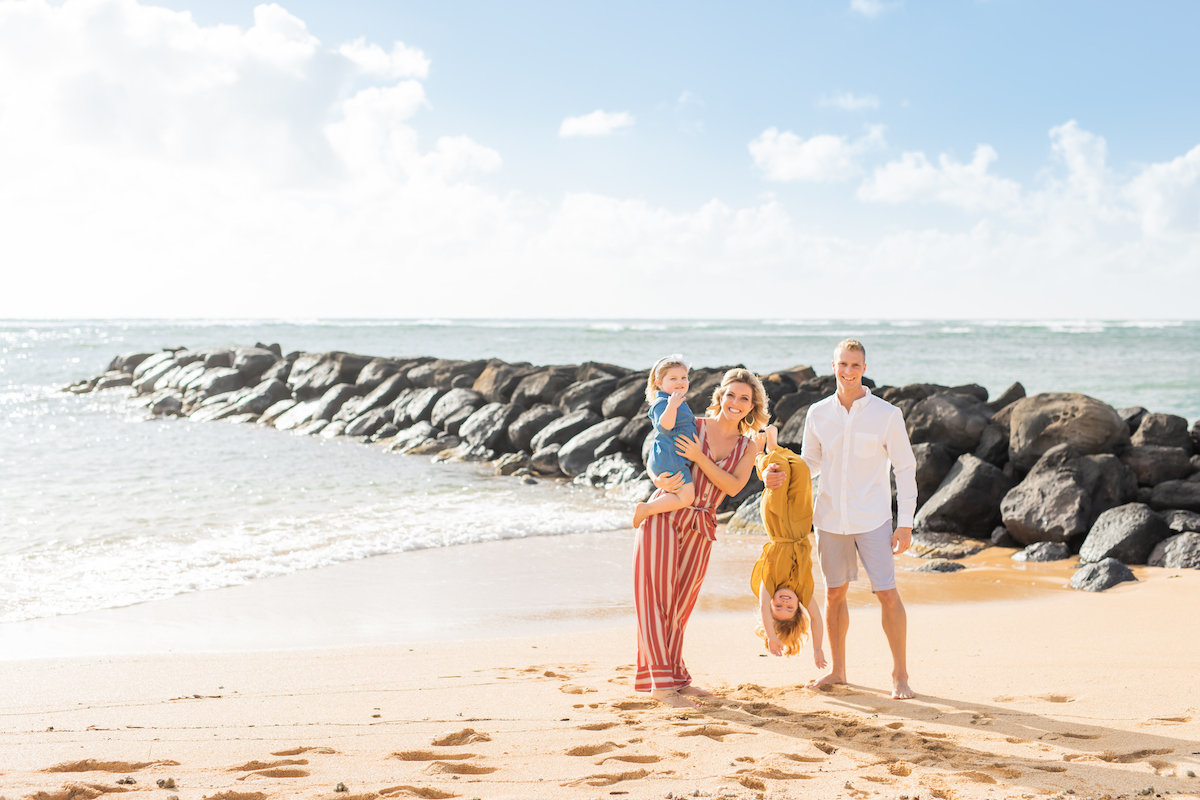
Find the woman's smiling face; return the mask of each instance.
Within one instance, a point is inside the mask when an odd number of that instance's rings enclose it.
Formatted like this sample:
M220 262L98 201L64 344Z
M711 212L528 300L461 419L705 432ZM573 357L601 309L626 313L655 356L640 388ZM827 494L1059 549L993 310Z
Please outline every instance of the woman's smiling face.
M721 414L735 420L740 420L754 409L754 394L751 386L742 382L734 381L725 386L720 397Z

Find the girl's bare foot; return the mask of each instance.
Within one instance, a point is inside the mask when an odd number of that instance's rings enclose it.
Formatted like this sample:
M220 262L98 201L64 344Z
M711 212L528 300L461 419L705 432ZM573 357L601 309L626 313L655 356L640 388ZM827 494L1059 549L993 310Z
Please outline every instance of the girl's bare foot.
M807 686L811 689L820 689L827 686L839 685L843 685L847 682L844 674L834 672L830 672L823 676L808 683Z
M678 708L695 708L695 704L682 695L679 691L672 689L655 689L650 692L651 697L667 705Z
M900 678L894 678L894 688L891 696L895 699L911 699L915 697L915 693L910 687L905 676Z
M648 507L648 503L637 503L635 507L635 512L633 520L633 526L635 529L640 528L647 516L649 516Z

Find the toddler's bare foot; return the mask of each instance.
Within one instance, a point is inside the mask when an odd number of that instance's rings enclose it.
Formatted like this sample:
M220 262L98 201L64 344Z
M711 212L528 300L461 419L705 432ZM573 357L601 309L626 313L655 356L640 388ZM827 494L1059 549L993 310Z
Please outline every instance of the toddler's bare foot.
M682 695L677 690L671 689L655 689L650 692L651 697L667 705L678 708L695 708L695 704Z
M894 688L891 696L895 699L911 699L915 697L915 693L910 687L905 676L898 678L894 678Z
M648 512L649 503L637 503L635 507L635 512L633 520L633 526L635 529L640 528L642 524L649 515L649 510Z
M765 432L766 451L769 452L778 445L778 429L773 425L768 425L765 429L764 434Z
M843 673L833 672L831 671L825 675L808 683L808 688L815 689L820 689L827 686L839 685L843 685L847 682Z

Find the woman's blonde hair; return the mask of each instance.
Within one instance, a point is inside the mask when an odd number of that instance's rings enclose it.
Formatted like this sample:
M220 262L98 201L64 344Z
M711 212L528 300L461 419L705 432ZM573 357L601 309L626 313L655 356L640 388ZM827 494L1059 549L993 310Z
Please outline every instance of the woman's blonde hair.
M711 419L719 414L721 397L727 387L733 383L745 383L752 388L753 408L739 422L739 430L743 435L756 432L765 426L769 420L767 395L759 378L752 372L744 368L733 368L725 373L720 384L714 390L707 414Z
M807 613L803 608L798 606L794 617L784 620L772 619L775 636L783 645L783 653L786 657L797 655L801 650L804 643L809 637L810 626ZM765 631L760 625L756 632L763 640L765 648L769 643Z
M681 367L689 371L690 365L679 355L669 355L658 360L649 371L646 392L647 403L653 406L658 388L658 384L667 370L674 367Z

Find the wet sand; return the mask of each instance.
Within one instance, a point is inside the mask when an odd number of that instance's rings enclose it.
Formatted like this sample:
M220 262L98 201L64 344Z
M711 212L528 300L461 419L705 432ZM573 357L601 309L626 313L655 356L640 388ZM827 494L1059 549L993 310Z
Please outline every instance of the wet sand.
M694 710L665 709L632 691L633 624L627 599L630 531L409 553L113 611L0 628L6 659L0 663L0 797L83 798L130 789L183 800L389 797L570 798L681 796L894 798L1127 797L1150 795L1200 797L1200 717L1200 643L1186 614L1200 595L1200 571L1140 569L1139 580L1098 595L1065 589L1072 562L1020 566L996 548L965 559L968 569L947 575L909 572L920 560L901 559L900 586L910 609L910 670L918 698L904 703L887 697L889 662L874 602L862 582L851 589L850 685L819 692L802 688L817 672L807 652L791 660L768 657L755 637L747 575L763 540L723 535L686 643L686 656L697 681L719 692L719 699ZM46 650L80 647L50 658L13 657L21 635Z

